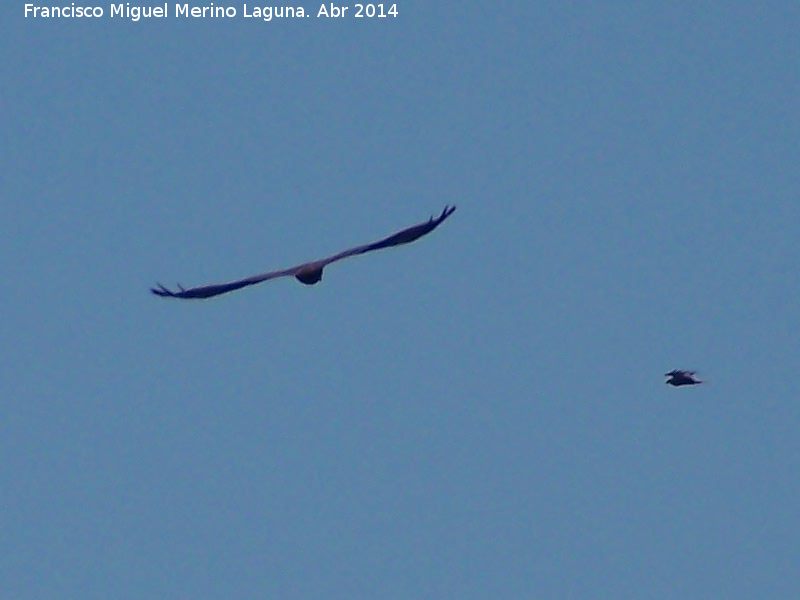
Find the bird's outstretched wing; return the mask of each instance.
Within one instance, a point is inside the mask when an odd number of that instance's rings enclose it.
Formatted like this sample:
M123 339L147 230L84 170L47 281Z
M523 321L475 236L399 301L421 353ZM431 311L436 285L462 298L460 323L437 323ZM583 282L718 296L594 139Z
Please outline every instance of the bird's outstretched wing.
M381 249L410 243L426 235L435 229L455 211L456 207L446 206L439 216L399 231L381 240L349 249L319 260L307 262L287 269L268 272L227 283L202 286L185 289L178 284L178 291L173 291L159 284L150 291L157 296L186 299L204 299L230 292L272 279L287 276L294 276L302 283L311 285L321 281L323 268L334 262L353 256Z
M437 227L455 211L456 207L446 206L443 210L439 217L432 217L428 220L397 232L381 240L372 243L359 246L340 252L317 262L325 266L342 259L376 250L410 243L431 232Z
M157 282L157 288L151 288L152 293L162 297L169 297L187 299L204 299L233 291L271 279L295 274L293 269L287 269L285 270L273 271L222 284L215 284L185 289L177 283L178 291L172 291Z

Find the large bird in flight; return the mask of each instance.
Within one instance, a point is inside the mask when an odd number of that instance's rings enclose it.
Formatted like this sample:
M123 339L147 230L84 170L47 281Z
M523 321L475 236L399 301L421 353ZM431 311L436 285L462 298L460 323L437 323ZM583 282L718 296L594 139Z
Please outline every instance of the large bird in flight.
M162 297L189 299L203 299L234 291L252 285L280 277L292 276L302 283L308 285L312 285L322 280L323 268L332 263L353 256L381 249L410 243L428 234L441 224L455 211L456 207L446 206L439 216L399 231L381 240L349 249L325 258L305 263L286 269L268 272L227 283L202 286L185 289L178 284L178 291L172 291L158 283L156 288L151 288L152 293Z
M664 383L676 386L700 384L704 382L695 378L696 373L694 371L678 370L677 369L665 374L665 377L670 378Z

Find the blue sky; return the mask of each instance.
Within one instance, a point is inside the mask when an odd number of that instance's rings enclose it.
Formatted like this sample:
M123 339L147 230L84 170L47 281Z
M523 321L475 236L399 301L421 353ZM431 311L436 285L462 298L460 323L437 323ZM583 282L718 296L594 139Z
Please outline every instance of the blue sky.
M2 289L0 418L0 596L7 598L790 598L800 593L800 444L798 440L800 153L798 8L789 3L527 3L397 3L397 19L110 19L65 19L25 19L23 1L0 7L2 133L0 231ZM220 282L313 259L390 233L439 213L446 203L459 208L436 232L412 245L334 264L317 287L282 279L205 302L162 301L147 290L157 281L188 286ZM665 387L662 374L673 368L696 368L709 383L692 388Z

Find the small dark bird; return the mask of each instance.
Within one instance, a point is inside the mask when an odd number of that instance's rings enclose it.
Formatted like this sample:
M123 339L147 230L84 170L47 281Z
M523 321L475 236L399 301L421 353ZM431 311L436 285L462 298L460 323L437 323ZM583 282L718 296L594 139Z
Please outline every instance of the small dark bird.
M305 285L312 285L321 281L324 267L332 263L353 256L381 249L410 243L428 234L441 224L455 211L456 207L446 206L440 216L402 230L376 242L352 248L322 259L301 264L287 269L268 272L227 283L203 286L186 289L178 284L179 291L171 291L159 283L157 288L151 288L152 293L162 297L189 299L204 299L233 291L279 277L292 276Z
M665 383L675 386L690 385L700 384L704 382L695 378L695 372L683 370L674 370L664 375L669 378Z

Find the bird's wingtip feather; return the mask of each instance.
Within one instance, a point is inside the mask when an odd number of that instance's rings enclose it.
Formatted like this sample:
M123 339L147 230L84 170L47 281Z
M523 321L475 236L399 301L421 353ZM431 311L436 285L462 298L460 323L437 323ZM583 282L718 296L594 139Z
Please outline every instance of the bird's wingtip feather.
M158 289L152 288L149 290L154 294L163 297L171 296L175 295L171 291L161 284L157 282Z

